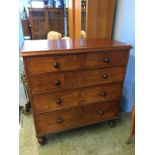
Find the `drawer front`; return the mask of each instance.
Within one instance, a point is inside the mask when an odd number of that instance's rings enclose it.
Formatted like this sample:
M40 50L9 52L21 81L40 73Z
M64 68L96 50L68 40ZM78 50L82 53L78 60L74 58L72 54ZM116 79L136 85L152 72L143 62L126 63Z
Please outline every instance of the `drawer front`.
M31 57L26 59L27 65L27 69L29 74L36 74L50 72L58 72L65 71L76 70L80 68L80 56L76 55L71 55L67 56L49 56L35 57Z
M78 76L78 81L79 85L84 86L88 86L102 84L106 84L115 82L119 82L123 81L125 75L126 67L116 67L112 68L109 68L93 70L88 71L84 72L85 71L81 72L81 76Z
M121 89L122 85L121 83L118 83L110 85L93 86L85 88L66 91L62 92L54 93L49 93L43 94L33 95L33 103L34 111L35 113L39 113L57 110L64 109L71 107L76 107L79 105L91 104L92 103L101 102L110 100L119 99L121 94Z
M56 74L48 74L35 76L31 76L30 81L30 86L32 93L45 92L54 92L62 90L68 90L66 89L76 88L94 85L109 83L114 82L123 81L125 73L126 67L113 67L115 68L110 68L94 70L84 71L71 72Z
M35 122L36 126L37 136L39 136L50 133L55 132L56 132L71 128L78 127L88 124L99 122L106 119L110 119L114 117L118 116L119 110L119 102L117 101L108 101L110 102L105 102L87 105L88 106L81 106L81 107L64 110L52 112L44 114L34 115Z
M101 68L113 66L126 65L128 61L128 57L129 53L128 51L119 51L117 52L110 52L96 53L86 54L85 67L86 68Z
M61 73L55 74L50 73L42 75L39 75L31 76L29 81L30 83L30 88L32 93L47 92L55 92L60 91L66 89L76 88L78 87L78 83L76 78L77 78L74 74L73 72L69 72L65 73Z

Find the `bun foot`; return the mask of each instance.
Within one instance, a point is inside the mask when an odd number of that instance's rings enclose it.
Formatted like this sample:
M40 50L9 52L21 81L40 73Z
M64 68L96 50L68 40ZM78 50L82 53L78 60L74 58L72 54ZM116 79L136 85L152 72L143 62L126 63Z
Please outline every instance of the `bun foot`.
M30 101L26 103L28 104L25 105L25 111L26 113L30 112L31 108L31 106Z
M110 127L112 128L116 126L116 122L113 120L109 120L108 122Z
M41 145L44 145L46 141L46 138L44 137L38 137L40 138L36 138L38 139L38 143Z

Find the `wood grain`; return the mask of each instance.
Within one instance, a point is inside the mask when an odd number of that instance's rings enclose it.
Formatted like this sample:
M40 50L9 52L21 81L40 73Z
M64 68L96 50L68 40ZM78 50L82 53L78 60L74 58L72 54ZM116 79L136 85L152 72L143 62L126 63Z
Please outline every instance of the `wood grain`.
M76 107L80 105L90 104L93 103L107 101L117 99L119 99L121 94L122 83L115 83L117 84L107 85L103 85L84 88L72 90L65 91L54 93L50 93L33 95L33 101L34 109L35 113L41 113L51 111L59 110L68 108L72 107ZM102 96L102 93L105 93L105 96ZM61 101L57 103L57 100Z
M77 1L73 0L70 0L69 3L69 37L73 39L80 39L81 37L81 0L75 0Z
M81 106L77 108L73 108L65 110L57 111L49 113L37 115L34 117L37 123L37 136L39 136L50 133L55 132L59 132L65 129L78 127L83 125L90 124L97 122L102 121L106 119L110 119L114 117L118 116L119 110L119 102L117 101L108 101L110 102L106 102L96 103L84 106Z
M28 71L30 75L41 74L39 73L54 72L58 72L67 71L76 70L80 68L80 57L77 55L69 55L65 56L52 56L46 57L48 56L38 57L30 57L27 59Z
M118 67L116 68L111 68L95 70L82 71L78 71L62 73L53 74L51 73L45 74L41 74L36 76L32 76L30 79L30 87L31 91L33 94L47 92L56 92L60 91L65 90L82 87L91 86L100 84L104 84L112 82L119 82L123 81L125 73L126 67ZM56 79L60 81L60 84L58 85L55 84ZM109 77L105 79L104 80L103 75L107 75Z
M108 52L112 51L113 52L120 50L130 50L131 46L131 45L117 41L112 40L108 39L69 39L65 40L59 39L61 40L28 40L24 41L23 48L22 46L21 52L21 56L26 57L33 56L37 56L44 55L42 56L49 55L60 55L69 54L88 53L93 53L98 51L100 52L104 52L104 51Z
M65 130L82 126L92 124L106 120L110 120L118 117L119 111L119 103L127 65L129 55L130 45L119 42L106 39L88 40L90 39L82 40L71 39L69 40L64 40L50 41L44 40L36 41L32 40L28 42L25 42L21 53L23 57L28 89L30 97L36 132L36 134L40 143L44 142L44 138L47 134L60 132Z
M98 38L102 38L107 39L105 38L111 39L112 35L113 23L114 16L115 4L115 0L87 0L86 9L87 7L86 16L86 32L87 38L91 39Z
M114 66L125 65L128 60L129 52L127 51L116 51L118 52L113 53L115 52L110 52L96 53L86 54L85 67L86 68L101 68Z

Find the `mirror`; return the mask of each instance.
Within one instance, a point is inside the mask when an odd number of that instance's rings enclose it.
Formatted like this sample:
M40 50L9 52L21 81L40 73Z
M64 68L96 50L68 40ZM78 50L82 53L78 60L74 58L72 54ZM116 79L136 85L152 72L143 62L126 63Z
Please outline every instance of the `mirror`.
M84 39L86 38L86 0L81 0L81 38Z

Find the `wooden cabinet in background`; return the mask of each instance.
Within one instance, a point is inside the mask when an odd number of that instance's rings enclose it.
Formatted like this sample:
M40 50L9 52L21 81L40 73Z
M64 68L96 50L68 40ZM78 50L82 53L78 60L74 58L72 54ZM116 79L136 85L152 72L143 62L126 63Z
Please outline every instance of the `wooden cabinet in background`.
M107 120L111 120L118 117L120 108L119 104L128 60L129 52L131 46L120 42L109 40L99 40L101 39L93 40L73 40L35 40L25 41L23 46L21 55L23 56L27 82L28 82L28 88L30 95L31 103L37 138L39 143L44 144L46 135L66 130L96 123Z
M24 36L30 36L29 24L29 20L27 19L23 19L21 20L22 22L22 27Z
M29 8L29 13L30 23L31 27L32 39L46 39L49 31L56 31L64 35L64 12L63 8Z

